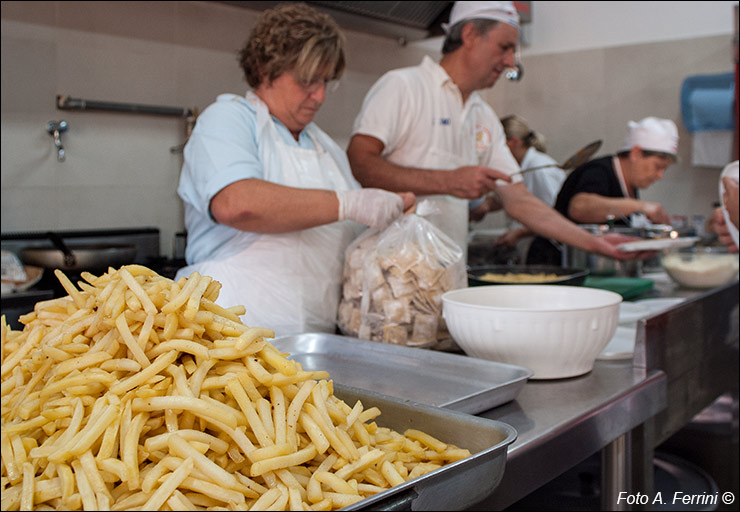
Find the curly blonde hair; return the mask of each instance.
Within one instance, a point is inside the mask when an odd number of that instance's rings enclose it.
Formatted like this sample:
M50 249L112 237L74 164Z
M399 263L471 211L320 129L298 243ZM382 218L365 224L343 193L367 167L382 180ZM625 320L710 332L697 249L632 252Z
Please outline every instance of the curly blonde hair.
M262 12L244 47L239 51L239 62L244 72L247 83L255 89L264 81L271 82L284 73L291 70L300 82L309 83L316 80L335 80L340 78L345 68L344 39L336 22L328 15L319 12L304 3L284 4Z

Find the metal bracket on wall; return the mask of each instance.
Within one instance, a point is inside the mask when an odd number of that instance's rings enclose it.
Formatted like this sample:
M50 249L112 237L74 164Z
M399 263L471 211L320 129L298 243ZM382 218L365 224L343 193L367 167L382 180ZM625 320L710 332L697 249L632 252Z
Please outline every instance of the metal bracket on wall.
M65 132L68 128L67 122L63 120L58 121L51 121L47 123L47 132L53 137L55 146L57 150L57 159L60 163L65 161L65 150L61 141L61 133Z

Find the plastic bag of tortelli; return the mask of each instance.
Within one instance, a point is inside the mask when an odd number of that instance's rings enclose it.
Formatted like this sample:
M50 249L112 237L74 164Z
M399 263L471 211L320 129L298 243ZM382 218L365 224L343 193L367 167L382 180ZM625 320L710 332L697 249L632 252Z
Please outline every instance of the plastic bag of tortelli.
M363 292L364 266L364 256L374 250L377 239L381 232L376 229L367 229L354 240L346 249L343 271L342 292L338 308L337 324L343 335L358 337L361 324L361 304Z
M426 204L422 201L417 207L417 213L403 216L382 232L366 231L348 247L345 260L345 273L342 298L339 309L339 326L343 333L372 341L427 348L455 347L442 317L442 294L449 290L466 287L467 279L463 251L454 241L423 217Z

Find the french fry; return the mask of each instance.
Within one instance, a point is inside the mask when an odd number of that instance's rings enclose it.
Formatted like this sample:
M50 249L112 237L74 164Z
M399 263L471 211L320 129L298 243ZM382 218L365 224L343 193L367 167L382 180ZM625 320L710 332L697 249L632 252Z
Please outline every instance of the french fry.
M79 457L81 467L85 474L90 485L96 496L96 501L100 502L101 495L111 499L110 492L105 483L96 463L95 459L90 450L88 450Z
M270 386L270 404L272 408L274 430L275 434L275 444L282 444L286 443L287 439L286 412L284 392L277 386Z
M309 414L305 412L301 414L300 419L301 424L306 433L316 447L318 453L323 454L329 449L330 443L326 436L322 430Z
M427 446L431 448L435 451L439 453L443 452L447 449L447 445L438 440L430 435L416 429L408 429L403 433L406 437L411 439L416 440Z
M140 265L131 265L96 276L86 272L77 288L61 271L57 274L69 296L38 303L33 312L23 316L24 330L15 332L1 319L2 424L0 446L3 509L127 510L132 508L194 510L198 508L328 510L344 507L466 456L469 452L416 430L398 433L373 423L381 411L358 402L352 407L335 397L328 372L306 370L266 341L275 335L271 329L245 326L239 318L244 306L225 308L215 303L221 284L198 274L173 282Z
M171 510L190 511L197 510L195 506L183 493L178 490L175 490L167 501L167 503Z
M190 474L194 465L192 458L187 458L183 464L167 476L162 483L141 508L143 510L158 510L177 488Z
M310 380L304 382L301 386L298 392L293 398L286 414L286 441L290 443L294 449L297 449L296 430L299 417L305 401L311 392L317 381Z
M352 487L349 483L335 474L328 471L321 471L314 474L315 479L321 483L326 485L335 492L343 494L358 494L356 489Z
M265 493L253 504L251 508L255 510L268 510L268 507L272 506L282 495L281 491L277 487L269 490Z
M121 337L126 345L133 355L135 360L144 368L148 367L151 363L138 343L131 333L129 326L123 313L121 313L117 318L115 323Z
M79 460L72 461L75 479L82 503L85 510L98 510L98 506L96 497Z
M119 273L123 280L129 288L139 300L145 311L150 314L158 313L156 308L148 295L127 268L122 268Z
M364 497L357 494L345 494L333 492L328 492L324 494L331 500L333 508L342 508L347 507L362 500Z
M168 446L171 453L184 459L191 459L196 467L213 481L218 482L222 485L231 489L238 488L238 482L235 476L227 472L194 448L184 439L175 433L168 438Z
M252 462L257 462L263 460L271 459L271 458L290 454L295 452L289 444L285 443L281 444L274 444L253 450L248 456Z
M273 445L274 443L269 434L265 429L263 424L253 404L247 395L238 379L233 379L227 384L227 388L238 404L245 416L259 444L264 447Z
M254 477L263 475L266 472L288 467L302 464L314 458L317 453L316 446L311 445L289 455L279 456L253 463L250 470L250 476Z
M346 480L353 476L355 473L359 473L372 466L376 465L379 461L383 459L384 455L383 450L375 449L364 454L357 460L348 464L336 471L336 476Z
M20 501L20 510L33 510L35 486L34 470L33 465L29 462L25 462L22 467L23 477Z

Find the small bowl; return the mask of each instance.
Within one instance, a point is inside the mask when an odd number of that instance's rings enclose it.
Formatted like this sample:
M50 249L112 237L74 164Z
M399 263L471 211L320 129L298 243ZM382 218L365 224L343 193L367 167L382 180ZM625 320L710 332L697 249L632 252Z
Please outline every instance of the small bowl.
M707 289L725 285L737 280L740 260L738 254L730 254L725 247L692 247L688 248L678 249L665 252L662 257L662 266L674 282L683 287L697 289Z
M610 341L617 328L621 295L610 291L586 287L550 285L493 285L464 288L442 294L443 316L451 336L469 356L526 367L534 372L533 379L557 379L577 376L590 372L597 356Z

